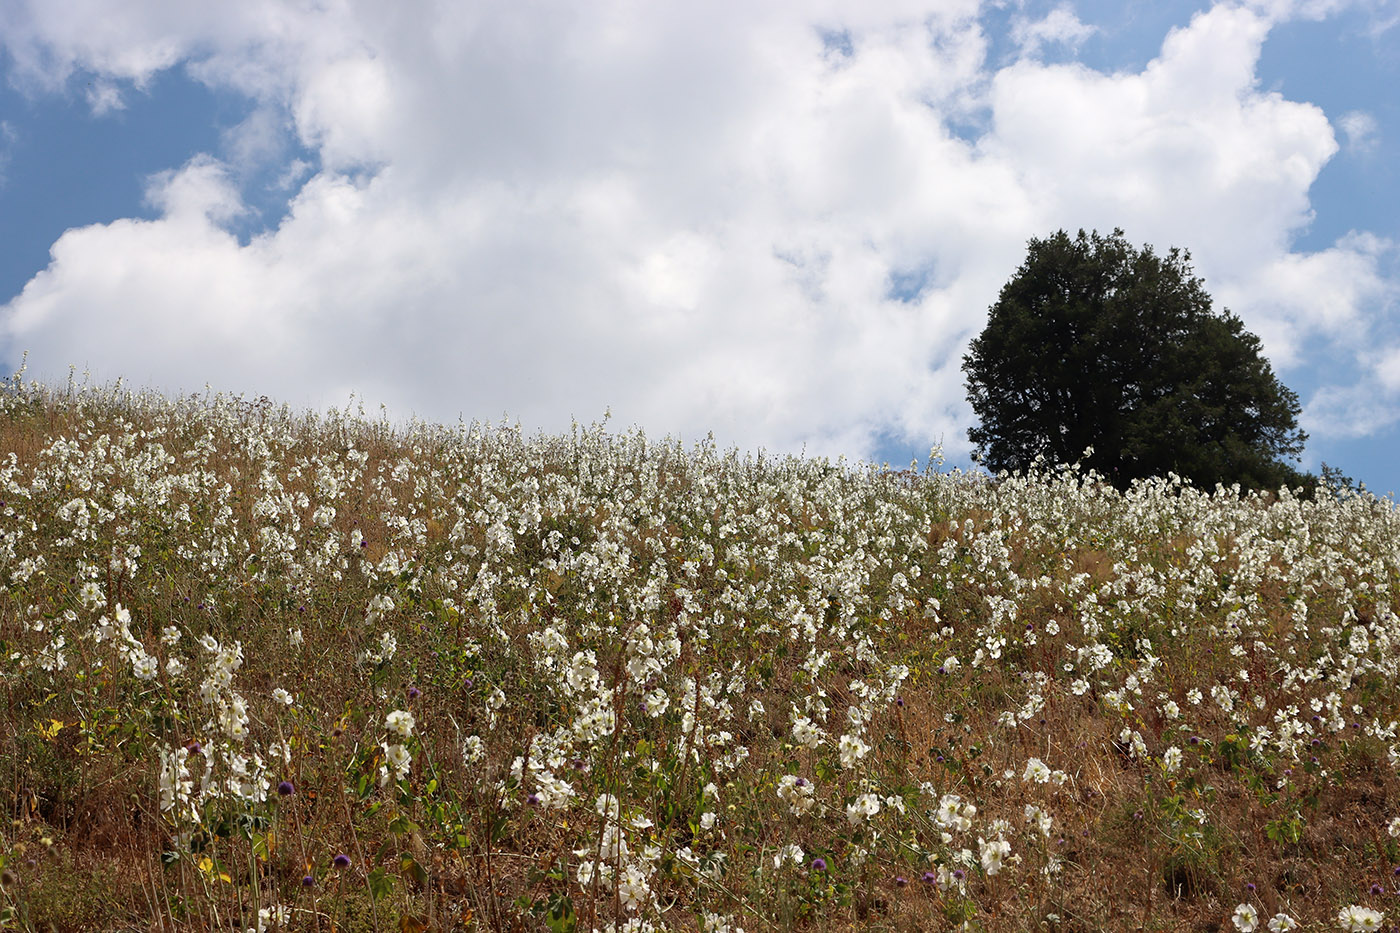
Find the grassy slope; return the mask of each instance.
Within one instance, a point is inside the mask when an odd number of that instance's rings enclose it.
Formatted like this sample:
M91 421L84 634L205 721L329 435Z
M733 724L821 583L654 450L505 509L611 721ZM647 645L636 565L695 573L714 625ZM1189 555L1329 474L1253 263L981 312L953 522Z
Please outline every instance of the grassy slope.
M642 929L985 929L989 930L1220 929L1240 903L1332 930L1349 904L1396 916L1397 686L1400 521L1392 502L1239 498L1152 485L1126 496L1071 473L994 483L961 474L886 474L817 461L758 459L591 430L528 440L507 429L392 428L338 414L317 418L233 399L171 400L104 389L57 393L10 385L0 415L0 786L10 817L0 828L0 926L23 930L257 928L328 929Z

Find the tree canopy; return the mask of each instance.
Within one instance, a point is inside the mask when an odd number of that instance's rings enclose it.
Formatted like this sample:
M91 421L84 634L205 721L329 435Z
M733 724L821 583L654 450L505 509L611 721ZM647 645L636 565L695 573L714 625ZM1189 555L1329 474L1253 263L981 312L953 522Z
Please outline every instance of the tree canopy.
M1296 460L1307 438L1297 427L1298 396L1278 381L1253 334L1228 309L1216 313L1200 279L1193 275L1189 253L1173 247L1164 257L1148 246L1136 250L1117 229L1110 235L1058 232L1045 239L1030 239L1027 257L990 309L987 324L964 358L968 397L981 424L968 432L983 464L993 471L1027 469L1040 457L1052 464L1082 462L1123 489L1135 479L1174 472L1204 489L1219 483L1257 489L1307 483L1307 478L1280 458Z

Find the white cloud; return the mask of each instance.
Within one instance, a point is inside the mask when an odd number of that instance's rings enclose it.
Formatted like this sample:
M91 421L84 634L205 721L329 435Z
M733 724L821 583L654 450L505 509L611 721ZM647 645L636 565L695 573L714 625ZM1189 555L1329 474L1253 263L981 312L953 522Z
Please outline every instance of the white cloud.
M1350 439L1361 438L1385 430L1400 420L1400 410L1395 403L1396 393L1378 394L1376 384L1369 379L1352 386L1326 386L1307 401L1299 426L1313 439Z
M1349 151L1363 153L1372 151L1376 148L1379 126L1373 115L1363 111L1350 111L1341 115L1337 123L1346 138L1346 147Z
M94 116L103 116L113 112L125 109L125 104L120 89L113 83L104 79L88 82L85 89L85 98L91 112Z
M255 108L239 123L224 130L221 135L222 149L231 165L241 172L251 172L268 165L278 162L286 150L288 143L288 120L274 106L260 106Z
M1375 367L1375 371L1379 382L1387 391L1400 395L1400 346L1391 346L1381 353Z
M0 119L0 188L4 187L7 182L6 174L11 157L12 148L18 135L13 125L8 121Z
M1220 5L1166 38L1161 55L1136 75L1025 60L992 74L975 3L759 4L380 4L112 4L84 27L80 0L36 0L3 37L17 67L38 84L81 69L137 85L168 66L252 96L260 109L227 139L226 163L204 156L152 180L150 197L161 216L70 230L53 246L53 263L0 313L0 347L30 351L31 371L61 377L70 364L178 390L214 385L319 406L344 403L349 391L431 418L518 416L527 426L557 430L612 408L619 423L773 449L868 455L880 431L965 448L961 354L1032 237L1063 228L1123 226L1133 241L1191 247L1210 286L1230 290L1247 323L1295 341L1338 323L1365 332L1377 245L1355 239L1313 256L1291 253L1290 238L1309 222L1308 187L1338 146L1321 110L1258 90L1253 75L1269 20L1242 8ZM237 185L246 164L271 159L295 195L281 226L242 244L225 229L244 209ZM1086 28L1064 6L1025 34L1073 44ZM318 168L295 162L281 132L317 151ZM832 55L821 34L849 34L851 54ZM973 117L989 129L973 142L953 130ZM1245 286L1288 280L1293 291L1255 292ZM1300 293L1332 295L1332 306L1290 300ZM913 274L922 286L906 294L893 286Z
M1383 273L1383 257L1394 250L1394 244L1369 234L1352 233L1338 241L1332 248L1312 253L1282 253L1249 269L1247 275L1230 276L1215 295L1224 304L1235 309L1246 308L1257 321L1268 353L1277 365L1289 366L1301 361L1305 349L1323 341L1359 352L1371 344L1368 319L1394 289Z
M1081 22L1069 4L1063 3L1055 7L1044 19L1033 21L1021 16L1013 18L1011 38L1026 56L1036 57L1045 45L1060 44L1075 50L1091 35L1096 31L1095 27Z

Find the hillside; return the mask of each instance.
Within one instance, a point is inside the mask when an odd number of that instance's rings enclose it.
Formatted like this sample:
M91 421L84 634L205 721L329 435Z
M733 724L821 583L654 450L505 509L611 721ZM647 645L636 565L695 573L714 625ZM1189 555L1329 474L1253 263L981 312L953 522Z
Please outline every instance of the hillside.
M1124 493L1073 471L1005 478L745 455L579 426L568 436L527 438L508 426L395 426L346 413L298 414L265 401L9 384L0 394L0 785L10 816L0 827L0 928L21 930L918 930L1291 929L1371 929L1400 915L1400 691L1400 514L1370 495L1241 497L1157 480Z

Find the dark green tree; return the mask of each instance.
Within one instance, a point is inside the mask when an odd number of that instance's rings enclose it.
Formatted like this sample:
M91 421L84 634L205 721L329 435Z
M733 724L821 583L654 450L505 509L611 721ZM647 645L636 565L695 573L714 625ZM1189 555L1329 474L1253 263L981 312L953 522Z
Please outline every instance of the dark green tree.
M1082 462L1123 489L1135 479L1174 472L1202 488L1238 482L1247 490L1316 483L1280 459L1296 459L1307 438L1296 426L1300 408L1296 394L1281 384L1260 352L1260 343L1228 309L1216 314L1200 279L1193 275L1188 252L1173 248L1164 256L1129 245L1120 229L1107 236L1081 231L1073 238L1062 230L1047 238L1030 240L1027 257L991 307L987 324L964 358L968 397L981 424L968 432L983 464L991 470L1027 470L1039 456L1050 464Z

